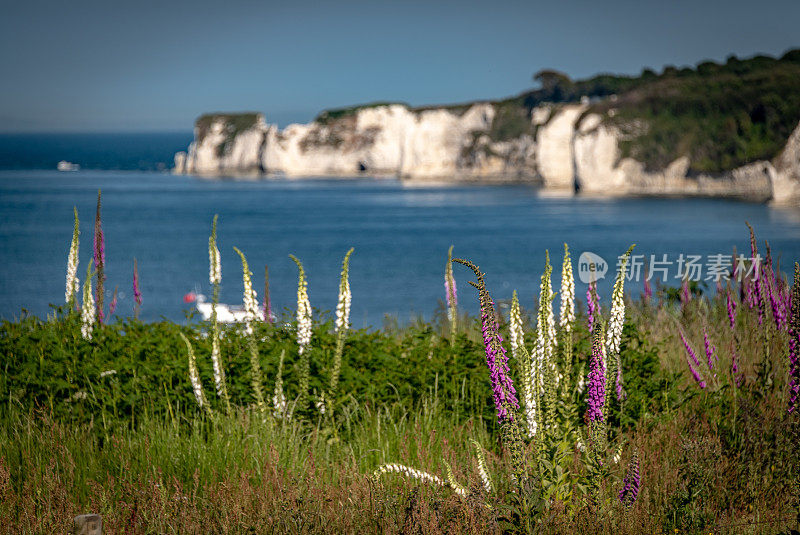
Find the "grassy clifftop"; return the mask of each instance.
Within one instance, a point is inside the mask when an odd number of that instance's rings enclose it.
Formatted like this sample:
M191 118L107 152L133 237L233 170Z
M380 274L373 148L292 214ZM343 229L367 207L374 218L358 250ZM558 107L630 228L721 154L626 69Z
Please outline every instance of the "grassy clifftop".
M616 112L606 120L626 134L621 146L623 156L633 157L652 168L663 168L680 156L690 157L690 171L712 173L725 171L756 160L771 159L778 154L800 119L800 49L794 49L777 58L763 56L741 59L732 56L724 63L705 61L692 68L665 67L660 74L645 68L639 76L625 76L602 74L588 79L573 81L557 71L542 71L535 76L542 88L521 94L520 99L528 110L544 103L575 102L586 96L591 100L593 111L605 112L613 108Z
M800 50L794 50L777 59L761 56L745 60L732 57L724 64L705 62L692 69L666 68L662 74L641 77L638 84L621 93L615 103L606 102L596 105L600 108L613 104L618 112L609 120L629 136L621 147L624 155L633 157L655 168L664 167L679 156L688 156L694 172L721 172L753 161L773 159L784 146L789 136L800 120Z
M763 56L741 59L732 56L724 63L705 61L692 68L665 67L660 73L645 68L639 76L603 74L581 80L572 80L564 74L553 70L541 71L534 76L540 87L503 100L491 101L497 108L497 114L489 133L494 140L506 140L535 132L529 121L532 110L539 105L577 102L588 97L593 111L605 112L614 107L615 113L606 120L620 129L626 137L621 145L622 153L643 162L650 168L663 168L680 156L690 157L690 171L712 173L722 172L756 160L771 159L777 155L800 120L800 49L794 49L777 58ZM323 123L351 116L361 109L390 104L386 101L324 111L316 119ZM436 107L462 114L472 103ZM433 107L408 107L413 111L424 111Z
M202 142L210 131L212 124L219 121L224 123L225 140L217 146L217 152L219 156L223 155L237 135L251 128L257 124L262 114L255 112L245 112L243 113L215 113L205 114L199 117L195 123L195 137L198 142Z

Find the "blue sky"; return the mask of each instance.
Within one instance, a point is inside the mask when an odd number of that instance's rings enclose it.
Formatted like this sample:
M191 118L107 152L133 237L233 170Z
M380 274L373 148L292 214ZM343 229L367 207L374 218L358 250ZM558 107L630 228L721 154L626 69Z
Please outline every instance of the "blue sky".
M0 27L0 131L188 131L197 115L209 111L253 110L266 112L268 122L283 124L312 119L321 109L377 100L396 100L418 105L503 97L532 87L531 74L543 68L555 68L578 78L601 72L638 73L643 67L694 64L704 59L722 60L731 53L744 57L758 53L777 55L800 44L800 4L797 0L723 1L598 1L416 2L344 1L340 2L215 0L118 2L113 0L57 2L30 0L3 7Z

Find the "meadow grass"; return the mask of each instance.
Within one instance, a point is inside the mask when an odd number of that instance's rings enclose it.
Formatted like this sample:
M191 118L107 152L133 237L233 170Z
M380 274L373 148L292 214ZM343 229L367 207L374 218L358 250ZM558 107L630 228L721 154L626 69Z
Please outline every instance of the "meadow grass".
M371 330L342 331L347 318L342 304L336 321L316 310L301 353L291 310L275 322L250 320L246 328L199 321L143 323L132 317L93 326L91 339L82 335L82 315L70 305L56 308L45 320L29 316L0 324L0 531L11 533L67 533L76 514L101 513L109 533L793 533L799 526L800 424L790 383L797 356L798 299L792 296L792 307L767 306L766 288L790 290L778 277L759 289L750 282L711 294L660 288L654 296L624 298L619 278L612 311L625 321L609 322L607 340L600 320L609 310L597 311L593 347L584 305L579 303L574 318L556 328L549 297L540 303L514 303L515 350L503 380L486 372L503 363L502 338L509 338L509 326L481 285L482 318L473 318L442 302L432 320ZM272 393L281 361L286 410L265 410L253 392L253 368L260 369L259 387ZM507 394L512 383L530 389L517 408ZM192 349L200 385L192 385L185 337ZM481 474L475 444L485 453L489 490ZM212 338L218 341L220 373L212 363ZM598 379L604 382L588 412L587 391L598 392ZM590 374L590 356L602 365L602 373ZM219 376L226 381L226 396L217 395ZM197 386L205 390L204 407L196 401ZM441 484L426 484L420 473L428 473ZM728 294L737 307L731 316ZM540 403L527 411L531 397ZM534 342L530 354L523 339Z

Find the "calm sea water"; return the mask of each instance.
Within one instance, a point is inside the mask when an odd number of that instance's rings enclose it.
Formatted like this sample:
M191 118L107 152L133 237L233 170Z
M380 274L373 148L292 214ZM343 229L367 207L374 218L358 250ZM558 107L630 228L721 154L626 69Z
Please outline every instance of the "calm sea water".
M0 316L10 320L24 309L41 316L48 312L48 303L63 302L66 261L72 230L72 206L77 206L81 220L81 281L91 255L92 229L97 191L103 189L103 226L106 238L107 286L120 292L118 315L132 313L131 287L133 259L137 257L144 302L141 315L146 319L184 318L183 294L195 289L209 294L207 248L212 216L219 213L219 240L223 269L222 302L241 303L241 264L232 247L237 246L247 254L259 296L263 295L263 265L269 264L273 305L277 310L294 306L297 272L288 254L295 253L306 265L312 305L328 311L335 307L341 259L348 247L356 247L351 263L354 326L380 326L386 313L404 321L419 313L429 318L443 297L443 273L448 245L455 244L455 254L474 260L487 274L486 281L496 300L508 299L516 287L525 306L533 306L546 249L550 249L555 267L554 285L557 289L564 241L569 243L576 260L581 251L592 251L612 261L633 242L641 254L666 254L675 261L680 253L704 255L749 250L745 219L754 225L761 239L768 239L784 267L800 257L800 214L757 205L717 200L624 199L606 200L542 198L530 187L408 187L391 180L216 181L151 172L89 171L62 173L54 171L0 170ZM455 266L461 303L476 312L476 294L465 282L471 278L465 267ZM609 302L610 282L605 280L600 286L603 304ZM578 295L585 294L586 285L577 284Z
M77 133L69 134L59 133L37 134L0 134L0 169L55 169L58 162L64 160L77 164L83 169L124 170L164 170L172 167L175 152L185 150L192 139L192 132L178 133Z

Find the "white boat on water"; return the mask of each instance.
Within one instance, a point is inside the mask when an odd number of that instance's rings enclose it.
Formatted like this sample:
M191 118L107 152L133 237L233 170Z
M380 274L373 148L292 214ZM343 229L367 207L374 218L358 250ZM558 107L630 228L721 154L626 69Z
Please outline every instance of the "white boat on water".
M237 323L244 323L246 318L246 314L243 306L228 305L221 303L216 304L217 322L226 324ZM206 301L206 297L202 294L192 292L184 296L184 302L189 303L195 302L198 311L202 316L204 320L210 320L212 313L212 303Z
M79 165L65 160L60 160L57 165L57 170L65 172L73 171L77 171L81 168Z

